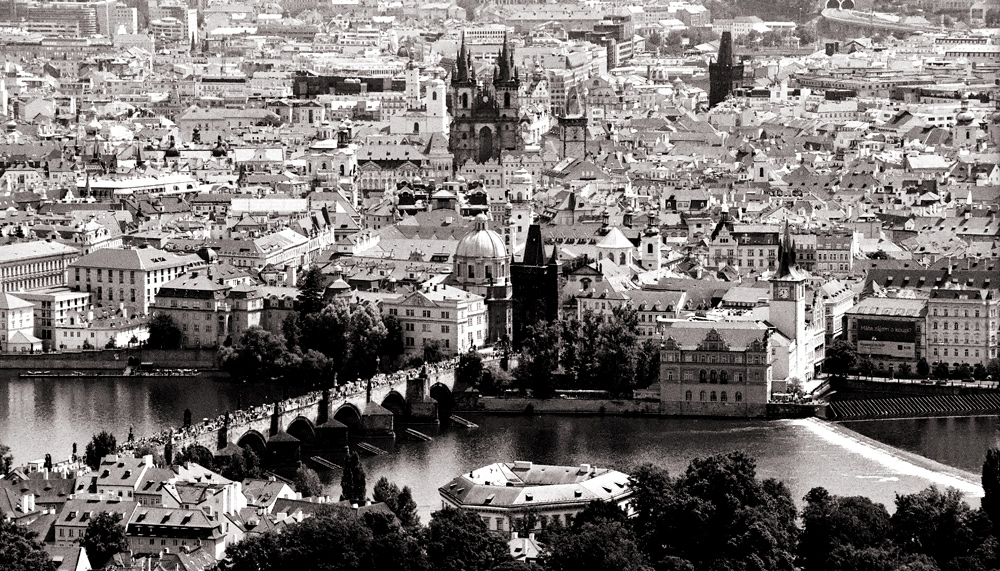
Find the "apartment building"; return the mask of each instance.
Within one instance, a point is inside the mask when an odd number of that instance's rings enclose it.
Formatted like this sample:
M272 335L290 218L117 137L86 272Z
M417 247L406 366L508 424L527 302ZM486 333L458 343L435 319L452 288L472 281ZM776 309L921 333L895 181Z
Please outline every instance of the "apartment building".
M0 246L0 291L8 292L27 291L65 285L67 267L79 257L79 251L75 248L60 243L45 241L15 243Z
M928 361L932 363L943 362L953 368L965 364L972 366L978 363L983 364L997 356L997 293L995 289L955 288L933 288L927 301L927 324L926 328Z
M75 261L70 267L69 286L75 291L84 291L92 294L92 302L95 307L122 308L130 315L146 315L160 288L166 283L185 273L188 269L202 265L204 261L195 254L177 254L150 247L141 247L136 249L104 249L93 252Z
M264 303L263 297L257 290L256 286L229 279L215 266L198 268L163 285L151 307L153 313L169 315L182 331L182 345L186 347L204 347L221 346L228 338L235 342L249 327L260 326Z
M425 345L436 341L445 355L456 355L484 345L487 339L487 311L484 297L445 285L428 285L408 295L382 301L383 312L397 317L403 329L405 351L409 355L421 355Z

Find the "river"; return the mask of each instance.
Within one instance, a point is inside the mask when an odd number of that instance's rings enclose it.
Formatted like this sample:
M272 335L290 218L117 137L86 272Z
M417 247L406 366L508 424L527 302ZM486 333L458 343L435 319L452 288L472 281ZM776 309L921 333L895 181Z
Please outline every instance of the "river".
M399 439L390 455L365 458L369 489L380 475L412 488L423 520L440 505L436 489L455 475L497 461L530 460L540 463L576 465L586 463L626 470L645 461L666 467L676 475L695 457L742 449L757 457L759 475L784 480L798 502L813 486L823 486L836 494L864 494L892 509L895 493L912 493L932 484L958 487L975 506L980 495L978 472L987 447L996 445L997 418L949 419L922 419L834 424L811 419L780 421L556 416L497 416L462 414L480 425L479 429L417 427L435 438L430 443ZM11 447L17 464L52 453L56 460L69 456L74 441L81 451L92 434L107 427L122 441L132 426L138 437L181 424L184 408L190 408L195 419L216 416L240 403L247 407L280 398L280 390L259 385L237 385L204 377L147 379L21 379L7 371L0 378L0 441ZM328 488L331 495L340 493L336 483Z

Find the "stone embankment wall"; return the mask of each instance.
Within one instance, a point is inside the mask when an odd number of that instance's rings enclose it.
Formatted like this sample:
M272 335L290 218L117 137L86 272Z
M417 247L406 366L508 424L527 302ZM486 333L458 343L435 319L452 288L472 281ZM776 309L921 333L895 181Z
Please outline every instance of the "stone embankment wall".
M138 357L144 362L151 362L161 368L194 368L202 370L209 370L217 368L216 349L141 350L115 349L72 352L24 354L0 354L0 369L55 370L65 369L106 370L123 371L131 355Z
M476 405L465 409L477 412L494 413L513 413L522 414L528 412L550 414L601 414L624 415L660 415L660 401L642 400L610 399L571 399L553 398L549 399L480 397Z

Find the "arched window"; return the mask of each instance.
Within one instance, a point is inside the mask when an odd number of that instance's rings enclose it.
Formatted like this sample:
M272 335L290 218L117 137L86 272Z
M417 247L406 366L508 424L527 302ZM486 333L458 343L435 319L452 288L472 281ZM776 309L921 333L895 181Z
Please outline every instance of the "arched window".
M706 370L700 370L699 377L699 382L702 383L706 383L707 381L707 374Z
M711 391L710 395L710 399L712 402L716 402L717 400L717 395L716 391Z
M647 252L648 254L652 254L653 252L653 245L652 243L648 243L647 246Z
M717 383L717 373L715 370L711 370L710 373L710 383L714 384Z
M475 278L475 272L473 264L469 264L468 267L468 277L471 278Z
M685 400L687 401L691 401L692 399L692 391L689 390L685 392Z
M735 393L734 400L737 402L742 402L742 393L738 391Z
M508 92L504 94L504 105L507 109L511 106L511 102L510 93Z
M463 93L461 98L462 102L462 107L464 108L468 108L469 104L468 93Z
M419 133L419 124L418 122L414 122L413 128L413 132L415 133Z
M721 391L720 398L721 402L727 402L728 400L727 392L725 391Z
M743 375L742 373L738 373L737 376L737 382L739 383L743 383L744 379Z
M346 165L342 164L339 166L339 170L340 176L344 176L345 174L345 166Z
M700 401L705 401L706 399L706 391L701 391L700 394Z
M324 162L321 165L321 170L327 170L327 164L328 163Z
M728 382L728 372L726 371L721 371L720 374L720 384L727 384Z
M626 261L626 257L624 252L621 252L619 258L619 265L625 265Z
M438 93L435 91L433 91L432 94L432 99L433 101L437 101L438 97Z

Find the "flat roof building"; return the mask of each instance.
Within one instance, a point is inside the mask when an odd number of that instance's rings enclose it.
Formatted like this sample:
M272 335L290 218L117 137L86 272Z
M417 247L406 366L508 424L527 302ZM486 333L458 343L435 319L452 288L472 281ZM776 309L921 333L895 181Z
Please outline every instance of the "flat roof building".
M508 533L518 528L517 522L530 514L537 518L536 528L544 528L551 524L570 525L574 517L590 503L596 501L613 502L626 511L632 494L628 475L614 470L583 464L576 466L537 465L527 460L492 464L459 476L439 488L442 506L472 511L483 519L489 530Z

